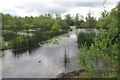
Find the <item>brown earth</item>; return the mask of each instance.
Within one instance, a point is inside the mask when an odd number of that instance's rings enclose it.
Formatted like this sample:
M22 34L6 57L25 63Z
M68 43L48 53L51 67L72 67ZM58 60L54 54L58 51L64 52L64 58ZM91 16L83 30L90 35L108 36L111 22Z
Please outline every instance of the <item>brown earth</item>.
M86 78L85 73L86 71L83 69L79 70L78 70L66 73L62 73L57 76L57 78Z

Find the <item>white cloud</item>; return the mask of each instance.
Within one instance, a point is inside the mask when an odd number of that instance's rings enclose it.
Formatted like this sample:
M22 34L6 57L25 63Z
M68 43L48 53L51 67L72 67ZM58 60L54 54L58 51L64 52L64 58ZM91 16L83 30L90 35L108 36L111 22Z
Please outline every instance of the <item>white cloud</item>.
M5 14L8 13L12 15L23 16L21 17L28 16L37 16L41 14L50 13L61 13L63 15L68 13L74 15L77 13L78 13L84 16L84 18L90 9L94 14L97 18L100 14L100 13L103 9L102 2L105 0L2 0L0 6L0 12L5 13ZM119 0L107 0L106 6L106 10L110 11L114 6L115 8L115 6ZM92 4L88 2L95 2L97 3L92 3ZM99 3L100 2L102 3Z
M92 17L94 14L94 17L99 18L101 14L102 11L104 11L104 8L102 7L86 7L80 6L78 7L70 8L68 12L67 12L62 15L71 14L73 16L77 15L75 14L78 13L84 17L85 18L90 10L91 14L92 12ZM113 4L111 5L107 5L105 8L108 12L117 5Z

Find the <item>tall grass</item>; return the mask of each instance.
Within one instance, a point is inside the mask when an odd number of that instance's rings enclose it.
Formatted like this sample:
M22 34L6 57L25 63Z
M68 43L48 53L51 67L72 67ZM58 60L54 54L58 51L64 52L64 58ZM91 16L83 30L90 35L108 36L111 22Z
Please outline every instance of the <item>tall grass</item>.
M29 49L29 50L40 45L38 44L41 43L45 41L58 35L66 33L68 31L62 31L64 30L60 31L43 31L39 30L33 33L35 35L31 36L25 35L18 36L15 38L14 39L11 44L14 51L19 51L20 53L20 50L24 50L22 51L27 50Z
M91 33L93 34L84 33L80 33L78 37L78 38L77 42L79 47L82 47L80 46L85 45L89 48L91 45L91 43L95 43L93 42L93 38L95 37L95 34Z

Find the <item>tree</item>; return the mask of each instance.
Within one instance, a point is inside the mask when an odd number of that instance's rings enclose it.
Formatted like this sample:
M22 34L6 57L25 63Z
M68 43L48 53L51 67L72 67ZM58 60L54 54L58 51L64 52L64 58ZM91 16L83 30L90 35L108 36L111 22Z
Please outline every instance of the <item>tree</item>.
M86 18L86 25L84 25L88 28L96 28L97 21L96 20L92 15L91 17L91 12L89 12L87 17Z
M78 26L79 26L80 21L79 20L79 14L77 13L75 17L75 25Z
M60 19L61 21L61 14L56 14L56 19Z
M72 15L69 14L65 15L65 19L67 24L71 26L72 26L74 25L74 21L71 16Z

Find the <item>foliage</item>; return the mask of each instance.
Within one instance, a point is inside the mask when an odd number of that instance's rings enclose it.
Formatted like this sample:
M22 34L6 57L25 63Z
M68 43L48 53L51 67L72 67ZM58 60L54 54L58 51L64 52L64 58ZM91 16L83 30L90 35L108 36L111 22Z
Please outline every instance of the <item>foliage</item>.
M59 24L55 24L52 26L52 30L60 30L62 28Z
M90 48L86 48L88 47L85 45L82 46L82 49L78 55L79 59L79 64L80 68L85 68L88 72L89 77L109 77L111 78L118 77L119 73L119 64L118 62L119 58L118 54L119 50L119 45L118 47L119 42L118 25L118 20L117 16L116 16L118 12L118 8L117 7L113 9L112 9L111 13L110 13L105 17L101 20L100 18L100 28L103 28L103 25L106 25L108 31L101 34L102 35L97 35L93 40L94 44L91 45Z
M4 14L0 13L2 16L2 36L6 42L7 41L10 42L9 48L11 45L12 47L12 48L16 50L21 49L28 48L36 46L38 46L40 42L44 41L55 36L65 33L69 30L69 27L65 20L62 20L60 14L56 14L56 18L55 20L51 14L48 14L42 15L35 17L29 17L25 16L27 17L22 17L12 16L8 14ZM17 33L19 33L26 33L23 35ZM33 36L29 36L29 34L33 34ZM29 31L29 30L33 30L34 31ZM25 35L26 34L28 35Z
M12 48L14 49L18 49L23 48L23 49L27 47L28 45L28 41L30 37L28 36L22 35L24 36L19 36L14 39L12 43ZM26 47L26 45L27 45L27 46Z
M1 37L0 40L0 46L1 44L0 49L7 49L9 46L8 42L4 41L4 38Z
M96 26L97 23L96 19L92 16L91 15L90 11L88 14L88 17L86 17L86 22L85 27L88 28L96 28L97 24Z
M39 46L39 44L44 42L45 40L55 37L57 35L63 34L67 32L68 31L62 31L64 30L58 31L46 31L42 32L41 30L37 30L39 31L35 31L33 34L35 35L31 36L27 35L22 35L18 36L15 38L13 40L11 44L12 47L14 51L18 51L19 53L20 50L24 50L25 51L33 48Z
M93 42L93 38L95 37L95 34L82 33L80 33L78 37L78 42L77 40L78 44L79 47L86 44L87 47L89 48Z
M2 36L3 36L5 41L9 41L14 39L17 35L16 32L15 32L11 30L6 30L8 31L2 31Z
M72 26L74 25L74 21L71 16L72 15L69 14L65 15L65 19L67 24L71 26Z

